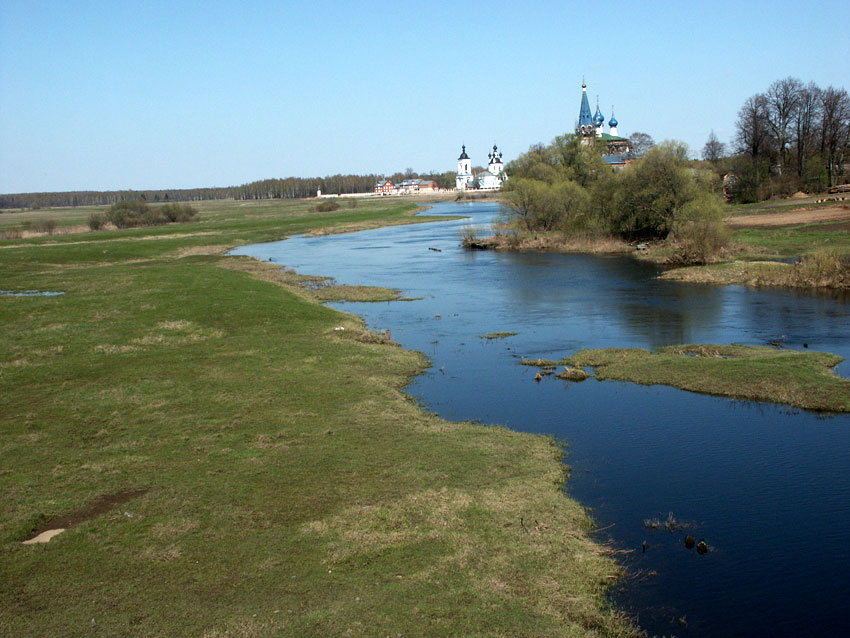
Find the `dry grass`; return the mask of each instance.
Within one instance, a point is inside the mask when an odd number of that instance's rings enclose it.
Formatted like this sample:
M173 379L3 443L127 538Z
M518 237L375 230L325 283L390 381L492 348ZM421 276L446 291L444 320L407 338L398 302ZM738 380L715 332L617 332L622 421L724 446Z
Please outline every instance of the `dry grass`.
M516 252L543 252L605 254L610 253L626 253L631 252L635 249L624 241L611 237L583 237L569 236L558 233L512 233L499 231L488 237L464 237L464 245L472 248Z
M660 275L661 279L696 283L748 285L753 287L768 286L775 286L801 288L817 288L850 289L850 255L832 252L824 252L804 257L797 263L735 261L731 263L710 266L682 268L668 271Z
M381 287L373 286L333 285L318 287L314 292L314 297L323 302L336 301L365 302L374 302L395 301L400 299L400 291L396 289L390 289Z
M559 379L576 382L580 382L586 380L590 375L580 368L566 366L563 371L555 375Z
M223 255L227 250L227 246L223 245L202 245L200 246L191 246L182 248L175 252L175 257L181 257L205 255Z
M232 258L220 262L221 267L248 272L258 279L271 282L284 287L304 297L320 302L346 301L357 302L377 302L401 300L399 290L372 286L335 285L332 278L297 274L296 272L279 265L250 258Z

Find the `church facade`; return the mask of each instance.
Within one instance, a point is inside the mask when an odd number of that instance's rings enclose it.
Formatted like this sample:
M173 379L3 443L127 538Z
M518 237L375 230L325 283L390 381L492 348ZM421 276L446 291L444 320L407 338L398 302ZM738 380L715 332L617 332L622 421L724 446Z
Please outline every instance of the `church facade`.
M466 152L465 144L462 148L462 152L458 159L458 165L456 181L456 190L463 190L472 189L477 181L477 188L481 190L499 190L507 178L502 160L502 154L494 143L492 152L488 154L488 169L473 175L470 159Z

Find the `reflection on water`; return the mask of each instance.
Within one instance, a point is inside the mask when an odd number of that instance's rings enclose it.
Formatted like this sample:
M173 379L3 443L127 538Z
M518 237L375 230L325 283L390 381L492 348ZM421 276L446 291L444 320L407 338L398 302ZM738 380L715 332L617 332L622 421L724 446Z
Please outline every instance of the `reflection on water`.
M738 343L760 345L775 341L789 348L825 350L850 358L850 307L843 296L731 286L717 287L654 280L658 267L621 256L529 255L466 252L459 248L460 231L470 221L453 221L314 238L298 238L239 249L236 253L268 258L304 273L335 276L342 283L388 286L421 300L403 303L341 304L379 329L391 328L394 339L431 357L433 368L412 381L408 391L445 418L478 420L565 438L573 473L567 489L591 509L606 539L631 552L622 558L635 572L657 574L640 582L627 581L615 598L652 633L685 636L769 635L773 636L832 635L850 632L850 576L850 416L823 416L772 404L743 402L687 393L668 387L592 381L572 385L548 376L540 385L532 381L535 370L516 364L521 356L559 358L586 347L656 347L678 343ZM684 533L645 529L644 520L670 513L697 526L688 532L707 541L712 550L703 557L684 547ZM485 225L497 210L493 204L438 204L428 214L469 214L475 224ZM500 330L520 333L509 339L490 341L479 336ZM847 377L847 361L836 369Z

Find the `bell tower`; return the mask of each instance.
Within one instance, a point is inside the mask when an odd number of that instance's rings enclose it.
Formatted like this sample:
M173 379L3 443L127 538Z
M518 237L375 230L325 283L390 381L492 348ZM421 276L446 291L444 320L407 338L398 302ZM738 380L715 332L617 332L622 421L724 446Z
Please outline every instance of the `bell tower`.
M465 190L472 183L473 179L471 168L471 161L465 150L465 145L462 145L462 152L458 159L458 165L456 181L456 188L459 190Z

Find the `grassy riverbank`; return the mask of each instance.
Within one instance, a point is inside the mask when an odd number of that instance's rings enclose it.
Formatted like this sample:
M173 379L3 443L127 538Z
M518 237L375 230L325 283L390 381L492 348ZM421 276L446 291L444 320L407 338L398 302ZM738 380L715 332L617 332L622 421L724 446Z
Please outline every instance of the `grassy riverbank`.
M728 256L732 259L722 263L673 269L664 273L661 278L695 283L728 284L848 290L850 286L850 223L827 221L777 227L739 228L732 233ZM799 262L792 265L774 260L796 258ZM809 210L802 210L801 219L806 214Z
M850 381L836 376L831 369L843 360L840 356L822 352L781 350L769 347L730 345L679 345L662 348L656 352L634 348L614 348L582 351L561 361L526 361L522 362L550 370L557 366L568 366L568 370L577 368L592 367L598 380L612 379L648 385L661 384L696 392L745 399L775 402L807 409L850 413Z
M726 206L724 220L728 227L729 240L727 245L712 255L705 265L681 266L681 247L675 241L667 240L637 244L606 236L573 236L557 231L530 231L519 229L507 230L498 224L491 235L480 236L470 229L464 236L463 243L467 248L513 252L550 252L598 254L629 253L638 259L676 266L666 271L660 278L695 283L730 284L808 288L850 289L850 206L829 202L821 204L792 202L755 207ZM793 266L777 261L799 258L801 262Z
M0 297L4 341L0 353L0 600L0 624L7 635L193 635L216 636L315 635L628 635L629 627L601 598L619 571L606 549L589 541L590 520L578 504L563 496L560 450L545 438L466 423L448 423L424 412L401 392L406 380L426 364L420 355L395 347L389 335L368 333L360 319L319 305L322 298L387 298L393 291L335 289L254 260L222 256L227 248L320 228L410 222L413 205L381 201L328 213L316 213L310 202L210 202L202 205L199 223L0 241L0 289L65 292L57 297ZM69 529L42 546L20 542L61 516Z

